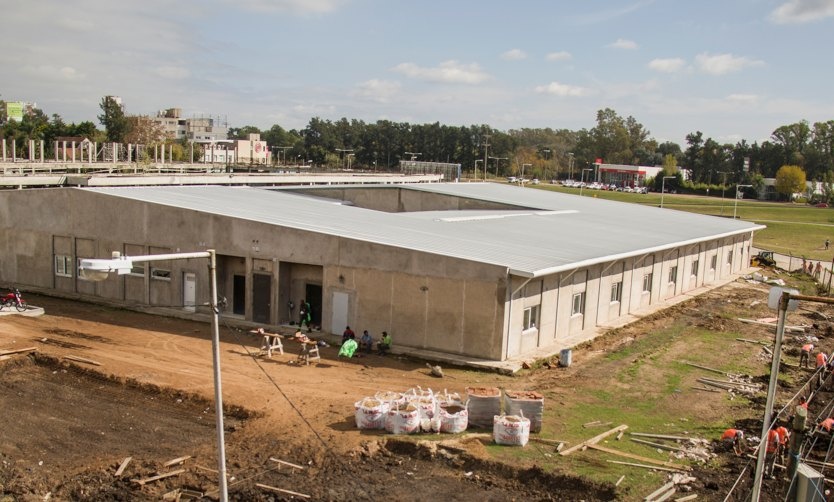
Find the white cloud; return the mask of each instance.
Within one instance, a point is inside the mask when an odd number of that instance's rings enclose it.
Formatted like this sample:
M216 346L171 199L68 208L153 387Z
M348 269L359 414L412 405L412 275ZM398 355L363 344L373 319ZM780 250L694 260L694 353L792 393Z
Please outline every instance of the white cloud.
M322 14L332 12L338 9L346 0L221 0L231 6L257 12L288 12L296 14Z
M401 88L400 82L375 79L371 79L357 85L357 88L352 95L369 99L382 103L390 102L392 98L398 94Z
M63 66L63 67L48 65L40 65L38 66L25 66L20 69L21 74L33 77L39 80L48 81L80 81L85 79L86 75L80 72L74 67Z
M154 71L155 74L161 77L174 80L181 80L190 77L190 71L186 68L174 66L160 66L162 67L157 67Z
M619 38L616 41L608 45L607 47L619 49L629 50L633 50L638 48L637 43L631 40Z
M549 61L559 61L568 60L572 58L571 52L563 51L559 51L555 52L552 52L546 55L546 59Z
M543 86L537 86L534 90L538 93L547 94L565 97L576 97L588 95L591 92L587 89L582 87L559 83L560 82L551 82L550 84Z
M754 60L744 57L737 57L730 54L723 54L711 55L707 53L703 53L696 56L696 64L702 72L714 75L721 75L737 71L750 66L761 66L765 62L758 60Z
M770 20L778 24L797 23L802 23L816 21L820 20L826 17L834 16L834 0L789 0L784 3L772 11L770 15Z
M437 67L420 67L413 63L402 63L393 68L394 71L401 73L409 77L436 82L453 83L474 84L478 84L483 82L490 78L488 74L483 71L478 64L474 63L468 64L462 64L453 60L440 63Z
M501 54L501 58L505 60L522 60L527 58L527 54L523 51L519 49L511 49Z
M726 101L733 104L748 105L753 105L759 103L759 96L754 94L731 94L726 97Z
M664 73L674 73L679 71L684 68L685 64L686 64L684 60L680 58L665 58L667 59L658 58L649 62L647 66L652 70Z

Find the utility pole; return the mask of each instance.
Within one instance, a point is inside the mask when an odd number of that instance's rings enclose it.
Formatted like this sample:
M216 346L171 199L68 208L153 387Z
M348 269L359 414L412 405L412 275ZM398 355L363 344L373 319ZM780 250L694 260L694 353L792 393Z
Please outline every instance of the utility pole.
M489 138L492 137L488 134L484 135L485 140L484 145L485 149L484 156L484 181L486 181L487 168L488 162L488 156Z

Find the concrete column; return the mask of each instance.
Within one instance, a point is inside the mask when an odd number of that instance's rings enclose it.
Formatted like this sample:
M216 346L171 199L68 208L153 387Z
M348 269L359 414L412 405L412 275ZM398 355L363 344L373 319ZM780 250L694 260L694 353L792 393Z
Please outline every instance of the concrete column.
M165 163L165 155L166 145L163 143L160 148L161 148L161 157L160 155L161 161L161 165L164 165Z
M7 150L6 140L4 137L2 140L2 159L4 163L6 161L7 153L6 154Z
M76 142L74 141L73 140L71 144L72 148L72 152L71 159L72 163L75 163L76 161Z
M31 163L35 161L35 140L29 139L28 142L28 159Z
M12 161L13 163L17 161L16 152L16 141L14 140L11 141L12 149Z
M54 160L57 162L59 160L58 147L58 141L56 141L53 143L54 151Z
M43 140L41 140L40 143L40 157L41 163L44 163L45 161L45 145Z
M158 153L159 147L156 143L154 146L154 163L158 163Z
M132 159L132 144L128 144L127 147L127 162L130 163L131 163Z

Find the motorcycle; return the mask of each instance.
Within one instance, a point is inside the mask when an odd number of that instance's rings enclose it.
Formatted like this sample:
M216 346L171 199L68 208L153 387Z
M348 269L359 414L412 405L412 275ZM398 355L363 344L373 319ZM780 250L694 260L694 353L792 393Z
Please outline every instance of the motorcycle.
M20 289L15 288L14 290L1 297L0 298L0 310L5 307L11 308L13 306L20 312L27 310L28 306L27 302L23 299L19 290Z

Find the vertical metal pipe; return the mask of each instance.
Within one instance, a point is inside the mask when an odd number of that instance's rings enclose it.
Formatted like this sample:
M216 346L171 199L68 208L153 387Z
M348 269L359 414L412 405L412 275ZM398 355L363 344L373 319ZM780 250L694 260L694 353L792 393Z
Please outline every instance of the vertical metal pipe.
M216 254L214 249L209 249L210 290L210 307L212 311L212 341L213 363L215 394L217 444L218 454L219 488L220 502L228 502L228 492L226 476L225 448L224 437L224 424L220 367L219 334L217 295Z

